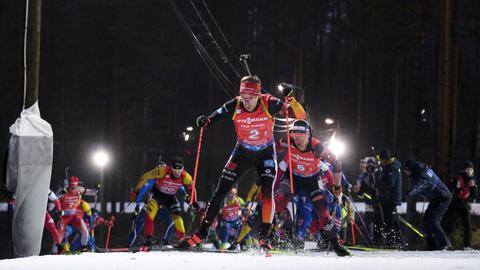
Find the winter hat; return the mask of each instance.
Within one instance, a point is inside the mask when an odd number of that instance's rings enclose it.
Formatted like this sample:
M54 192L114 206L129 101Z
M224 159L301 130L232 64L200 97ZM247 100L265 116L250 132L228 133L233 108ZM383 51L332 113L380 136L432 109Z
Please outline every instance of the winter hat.
M298 119L294 121L293 125L289 129L291 133L303 133L307 135L308 137L310 134L310 127L308 122L302 119Z
M469 168L474 168L474 166L472 162L470 161L468 161L464 163L464 169Z
M380 154L380 159L383 160L387 160L387 161L391 159L392 157L390 150L387 148L385 148L385 150L384 148Z
M180 170L178 169L183 169L184 167L183 158L179 157L177 157L173 159L172 164L172 168L175 169Z
M409 160L405 161L403 166L404 170L409 170L407 171L413 172L415 171L415 167L416 168L418 163L414 160Z

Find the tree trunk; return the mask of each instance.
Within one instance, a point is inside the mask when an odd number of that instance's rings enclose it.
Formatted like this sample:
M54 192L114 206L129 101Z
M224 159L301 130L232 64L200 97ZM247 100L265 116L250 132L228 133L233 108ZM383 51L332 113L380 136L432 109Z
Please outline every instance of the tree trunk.
M453 0L441 0L440 7L440 27L439 72L439 111L438 154L437 165L439 176L443 179L448 178L452 155L452 141L453 119L453 104L454 94L453 87L452 54L452 21Z
M419 115L418 115L421 109L424 89L423 65L424 63L422 55L423 49L422 41L423 31L423 0L416 0L416 31L415 36L416 40L415 67L416 73L414 93L416 96L416 102L417 102L415 114L416 126L415 136L413 144L410 149L410 158L419 159L420 150L419 146L420 144L421 119ZM407 201L407 220L412 221L417 220L416 205L416 199L409 197ZM406 230L406 243L414 243L417 238L415 234L410 230ZM406 181L406 190L409 191L412 187L412 181ZM410 249L414 249L416 247L412 245Z

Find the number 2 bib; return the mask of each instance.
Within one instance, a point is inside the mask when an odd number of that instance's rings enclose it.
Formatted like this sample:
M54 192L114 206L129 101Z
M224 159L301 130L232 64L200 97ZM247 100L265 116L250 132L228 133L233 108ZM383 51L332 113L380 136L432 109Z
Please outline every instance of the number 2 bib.
M240 144L248 149L255 150L260 150L271 144L273 141L273 119L268 113L266 106L268 97L265 95L260 95L261 103L254 112L248 112L241 106L236 106L233 119L238 140Z

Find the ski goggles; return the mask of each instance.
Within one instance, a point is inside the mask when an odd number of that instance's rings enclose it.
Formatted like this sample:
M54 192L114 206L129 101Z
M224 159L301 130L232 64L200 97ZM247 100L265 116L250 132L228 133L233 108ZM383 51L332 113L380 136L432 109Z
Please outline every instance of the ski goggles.
M292 126L294 127L290 128L290 136L293 137L309 136L310 134L309 129L305 127L299 126Z

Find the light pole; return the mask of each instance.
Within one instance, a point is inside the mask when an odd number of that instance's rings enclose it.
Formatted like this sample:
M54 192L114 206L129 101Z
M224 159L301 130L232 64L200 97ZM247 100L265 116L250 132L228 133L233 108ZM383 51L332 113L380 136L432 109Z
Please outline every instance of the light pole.
M105 200L104 195L104 167L109 163L110 159L109 155L103 150L97 150L93 155L93 161L94 165L100 168L100 178L101 184L100 182L101 203L100 212L102 212L107 209L106 208Z

